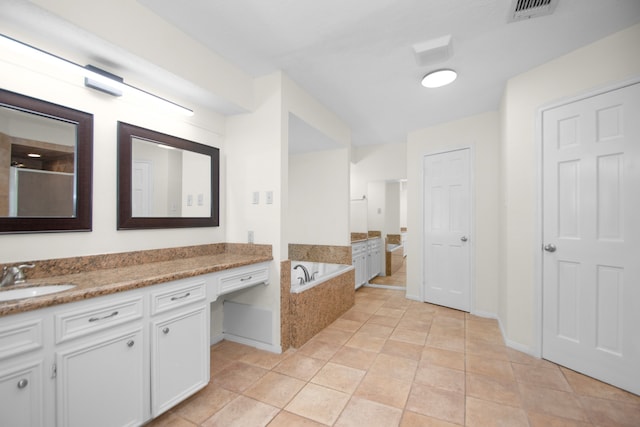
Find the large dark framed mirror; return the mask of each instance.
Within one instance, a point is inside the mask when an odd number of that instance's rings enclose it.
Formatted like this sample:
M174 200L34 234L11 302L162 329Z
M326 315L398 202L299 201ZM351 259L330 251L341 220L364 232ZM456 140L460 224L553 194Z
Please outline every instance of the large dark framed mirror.
M93 118L91 114L5 90L0 88L0 233L22 233L76 231L92 231L92 197Z
M187 227L210 227L219 225L219 149L191 141L118 121L118 229L172 228Z

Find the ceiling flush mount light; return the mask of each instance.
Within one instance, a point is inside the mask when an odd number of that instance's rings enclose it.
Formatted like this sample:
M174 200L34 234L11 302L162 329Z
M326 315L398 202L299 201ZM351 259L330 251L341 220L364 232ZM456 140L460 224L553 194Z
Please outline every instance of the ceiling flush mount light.
M159 96L125 83L122 78L107 72L91 65L83 66L71 61L28 44L22 42L2 34L0 34L0 42L28 55L33 56L50 63L54 62L60 66L65 67L70 71L77 73L85 77L85 86L116 96L120 96L130 94L143 97L157 105L168 107L172 110L190 116L194 114L193 110L187 108Z
M424 76L421 82L422 86L429 88L435 88L444 86L449 84L456 80L457 74L454 70L448 69L442 69L440 70L433 71Z

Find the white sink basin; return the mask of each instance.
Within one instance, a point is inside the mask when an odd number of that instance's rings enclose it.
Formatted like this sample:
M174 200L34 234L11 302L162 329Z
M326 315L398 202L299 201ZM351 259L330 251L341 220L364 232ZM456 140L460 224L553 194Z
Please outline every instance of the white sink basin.
M76 286L72 284L61 284L57 285L35 286L5 291L0 291L0 302L18 299L40 296L72 289Z

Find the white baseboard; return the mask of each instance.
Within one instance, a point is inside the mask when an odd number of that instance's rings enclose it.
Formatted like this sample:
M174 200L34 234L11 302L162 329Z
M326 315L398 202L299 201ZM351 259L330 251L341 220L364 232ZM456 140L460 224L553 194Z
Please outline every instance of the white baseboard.
M420 298L419 294L418 296L409 294L407 293L405 296L406 298L411 300L421 302L425 302Z
M490 319L494 319L499 321L499 319L496 313L487 312L481 311L475 311L471 313L471 314L476 316Z
M223 333L222 338L226 340L250 346L256 348L274 353L281 354L282 350L281 346L277 345L273 345L261 342L227 333Z
M388 289L392 290L405 291L407 287L394 286L388 285L374 284L368 283L363 286L373 288Z
M211 336L210 339L210 346L212 346L220 342L224 339L224 333L222 333L215 336Z
M498 316L494 317L498 320L498 324L504 340L506 346L510 348L521 352L529 355L533 357L540 358L540 355L538 354L530 347L514 341L508 339L501 320Z

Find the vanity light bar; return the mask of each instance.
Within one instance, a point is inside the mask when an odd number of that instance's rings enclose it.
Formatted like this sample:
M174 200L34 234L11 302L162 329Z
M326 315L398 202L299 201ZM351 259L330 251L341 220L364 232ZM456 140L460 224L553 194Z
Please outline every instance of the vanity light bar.
M192 116L195 113L190 109L151 93L128 84L124 82L122 78L90 65L86 67L31 45L17 40L0 33L0 42L12 48L30 56L49 62L53 62L85 77L85 86L108 93L115 96L120 96L124 94L130 94L142 97L164 107L167 107L188 116Z

